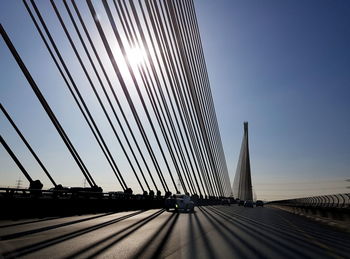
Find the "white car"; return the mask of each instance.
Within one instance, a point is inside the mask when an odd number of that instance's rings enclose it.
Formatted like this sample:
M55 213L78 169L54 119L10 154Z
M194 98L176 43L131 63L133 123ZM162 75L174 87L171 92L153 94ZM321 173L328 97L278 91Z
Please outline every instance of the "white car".
M194 210L194 203L188 195L178 194L176 194L170 197L165 200L165 208L168 212L170 209L174 209L176 211L186 211L193 212Z

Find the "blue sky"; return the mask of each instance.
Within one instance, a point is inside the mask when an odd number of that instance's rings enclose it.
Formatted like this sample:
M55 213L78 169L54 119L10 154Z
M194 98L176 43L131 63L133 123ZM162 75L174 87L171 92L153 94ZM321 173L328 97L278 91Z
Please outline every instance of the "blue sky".
M265 199L282 198L347 191L345 181L350 175L350 47L350 1L219 1L201 0L195 2L196 9L211 86L230 176L233 181L243 132L243 121L249 121L252 174L253 186L258 197ZM114 180L100 154L96 154L97 145L87 140L91 135L74 105L47 53L21 1L6 1L1 2L0 19L45 96L92 171L96 173L97 181L108 189L113 188ZM66 185L81 185L83 180L65 148L29 87L2 40L0 44L0 99L47 166L53 172L54 178ZM18 155L25 166L36 178L44 179L43 174L2 115L0 121L0 132ZM0 186L13 186L18 178L25 180L2 147L0 153ZM56 22L49 5L41 2L41 9L50 22ZM66 50L66 59L71 59L67 42L62 41L60 46ZM95 104L88 89L84 93L93 108ZM112 139L112 133L106 129L104 134ZM60 35L61 31L52 26L56 36ZM115 145L115 152L121 152ZM101 113L96 110L97 117Z
M242 121L249 120L251 157L253 181L256 190L279 189L278 184L295 183L289 189L308 189L318 192L330 185L331 179L345 179L350 176L350 47L350 1L205 1L197 1L197 12L206 59L220 127L229 168L234 173L243 129ZM312 187L305 182L315 182ZM346 184L339 181L339 186L346 186ZM330 188L324 192L333 192Z

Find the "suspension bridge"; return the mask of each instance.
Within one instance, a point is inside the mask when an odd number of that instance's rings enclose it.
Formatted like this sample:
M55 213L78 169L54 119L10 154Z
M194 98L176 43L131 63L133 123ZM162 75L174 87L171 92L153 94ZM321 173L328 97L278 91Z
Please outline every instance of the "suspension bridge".
M94 257L133 258L175 257L194 258L225 258L229 257L250 258L300 258L347 257L349 253L349 234L309 220L276 207L301 206L334 209L345 217L349 211L349 194L342 194L330 202L318 203L311 197L302 201L294 200L283 201L275 206L251 209L238 206L235 199L253 200L248 138L248 123L244 122L244 134L233 187L229 175L211 90L194 3L190 0L139 1L127 0L77 1L73 0L47 1L23 0L20 7L33 28L46 58L47 70L33 73L33 62L29 65L12 33L5 24L0 24L1 46L8 53L0 62L16 64L18 75L26 80L22 88L30 91L46 118L31 118L39 132L46 119L74 165L70 177L83 177L88 186L68 186L57 171L42 158L36 144L29 140L21 123L10 108L16 106L23 108L20 103L13 105L0 104L3 123L23 144L27 153L25 158L16 152L10 139L1 132L0 138L3 148L27 181L28 188L1 188L0 252L3 258L90 258ZM163 210L164 199L180 193L188 194L197 205L194 213L170 213ZM68 109L79 116L77 131L73 134L49 93L63 90ZM38 165L40 177L25 167L28 156ZM94 145L93 154L88 159L78 140ZM50 67L53 71L52 85L43 85L40 79L48 73ZM105 163L103 177L92 165L97 163ZM30 52L31 44L29 39L25 49ZM108 177L107 188L103 180ZM228 200L229 206L221 205Z

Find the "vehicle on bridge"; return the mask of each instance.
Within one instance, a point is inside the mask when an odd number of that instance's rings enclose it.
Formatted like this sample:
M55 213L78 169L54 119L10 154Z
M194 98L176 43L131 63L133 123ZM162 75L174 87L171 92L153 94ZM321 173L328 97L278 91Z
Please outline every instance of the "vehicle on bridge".
M237 204L238 200L232 197L230 197L229 200L230 200L230 204Z
M238 200L238 206L243 206L245 201L243 200Z
M248 207L253 208L254 206L254 204L252 200L246 200L244 203L244 207Z
M263 207L264 205L263 201L261 200L257 200L256 203L256 207L260 207L259 206Z
M165 209L168 211L170 211L170 209L174 209L176 213L177 212L179 211L190 212L194 212L194 203L188 195L179 194L175 194L172 196L168 197L165 201Z
M231 205L231 201L229 199L225 199L225 198L221 200L221 205L225 205L230 206Z

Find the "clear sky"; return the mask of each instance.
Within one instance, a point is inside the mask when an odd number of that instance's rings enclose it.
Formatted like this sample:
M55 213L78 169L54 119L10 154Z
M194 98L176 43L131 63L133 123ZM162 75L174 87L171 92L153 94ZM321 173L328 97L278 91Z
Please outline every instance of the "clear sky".
M348 191L346 181L350 176L350 2L338 0L332 1L297 1L293 0L279 1L225 1L197 0L195 4L212 91L230 176L233 181L243 132L243 121L249 121L250 144L253 188L260 199L277 199ZM1 0L0 19L45 96L92 171L97 182L107 189L113 189L116 182L97 148L89 132L66 89L61 86L63 84L21 1ZM56 181L71 186L82 185L83 179L59 137L32 92L4 43L0 39L0 100L53 174ZM0 132L14 150L33 177L42 179L46 188L50 186L44 175L10 126L1 114L0 119ZM20 176L24 185L28 184L4 149L0 147L0 186L14 186ZM57 23L48 3L40 2L40 7L49 22ZM97 104L88 88L82 92L94 108ZM71 59L67 41L62 41L60 46L67 49L66 58ZM108 139L114 138L106 126L104 133ZM63 35L60 30L52 26L56 36ZM116 144L111 148L116 152L120 152ZM135 184L134 178L130 178L131 184ZM102 114L96 109L96 115ZM122 168L125 161L121 160Z
M343 181L350 177L350 1L297 1L293 0L281 1L215 1L203 0L196 2L197 14L218 118L229 168L231 173L231 179L234 174L243 133L243 121L249 121L252 176L253 185L257 195L274 198L283 195L302 195L308 193L330 193L338 191L349 191L349 189L337 187L350 185Z

